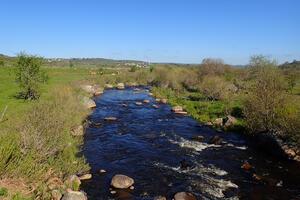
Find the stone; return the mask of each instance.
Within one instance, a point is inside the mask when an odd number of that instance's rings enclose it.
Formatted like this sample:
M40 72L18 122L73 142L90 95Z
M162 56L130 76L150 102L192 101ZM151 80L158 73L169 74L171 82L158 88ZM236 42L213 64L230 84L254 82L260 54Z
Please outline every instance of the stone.
M94 102L92 99L91 99L87 97L84 97L83 100L83 105L87 108L89 109L97 107L96 106L95 100Z
M81 88L86 92L92 94L94 93L94 87L91 85L82 85Z
M81 180L88 180L92 178L92 174L85 174L81 176L78 178Z
M155 99L156 102L160 102L160 99L158 98Z
M180 193L176 193L174 197L174 200L197 200L195 196L191 193L187 192L178 192Z
M135 102L135 104L140 106L141 104L142 106L142 102Z
M109 121L116 121L118 119L115 117L105 117L104 120Z
M243 169L247 171L250 171L248 170L252 169L252 167L246 160L241 167Z
M209 143L210 144L220 145L222 143L223 139L219 136L214 136L210 138Z
M113 85L109 84L105 84L105 88L110 89L114 88L113 87Z
M182 112L183 110L182 106L174 106L173 108L172 106L172 111L175 112Z
M196 136L192 136L192 140L199 142L203 142L204 138L204 136L198 135L194 135Z
M103 89L101 88L95 88L94 91L94 96L98 96L102 94L103 94Z
M234 117L230 115L228 115L225 120L224 128L225 126L226 128L234 126L237 122L237 119Z
M160 102L164 104L168 103L167 102L167 99L161 99Z
M134 190L134 186L130 186L130 189L133 190Z
M153 93L150 92L149 95L152 96L153 96Z
M99 173L106 173L106 170L102 169L101 170L100 168Z
M186 115L189 114L185 111L178 111L174 113L182 115Z
M150 103L150 100L146 99L142 101L145 103Z
M58 190L52 190L51 193L52 200L60 200L62 197L62 195L60 191Z
M79 190L80 184L81 186L81 181L78 176L74 175L69 176L66 180L65 183L65 184L67 187L68 188L69 188L76 191Z
M154 105L151 106L155 108L158 109L159 107L159 106L154 104Z
M166 200L168 199L164 196L155 196L153 200Z
M123 83L118 83L117 85L117 89L121 90L125 89L125 84Z
M134 184L134 180L131 178L125 175L119 174L118 174L114 176L113 177L111 181L111 185L115 188L121 189L125 189L128 188Z
M71 135L74 136L80 136L84 135L84 129L82 125L78 125L80 126L73 127L71 130Z
M69 190L63 195L62 200L87 200L87 197L85 193L81 191L71 191Z
M298 155L294 157L294 160L298 162L300 162L300 156Z
M213 123L209 121L210 122L207 122L203 125L209 126L213 126Z
M223 126L223 118L218 118L214 120L213 124L217 126Z

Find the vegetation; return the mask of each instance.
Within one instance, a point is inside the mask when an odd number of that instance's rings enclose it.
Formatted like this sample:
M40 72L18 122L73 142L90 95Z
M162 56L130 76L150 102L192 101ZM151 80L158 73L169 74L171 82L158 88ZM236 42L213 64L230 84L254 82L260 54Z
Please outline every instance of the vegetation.
M39 96L39 84L45 82L47 79L47 75L40 69L42 62L42 58L27 55L22 53L18 56L18 60L16 66L16 80L20 87L22 91L20 92L19 97L26 99L37 99Z

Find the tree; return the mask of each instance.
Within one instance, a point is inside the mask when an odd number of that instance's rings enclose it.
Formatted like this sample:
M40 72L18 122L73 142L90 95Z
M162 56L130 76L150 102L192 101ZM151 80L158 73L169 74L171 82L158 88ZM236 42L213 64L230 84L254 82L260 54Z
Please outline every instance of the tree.
M0 67L3 66L4 66L4 60L0 58Z
M19 85L21 89L21 93L20 91L19 96L21 98L33 100L34 99L38 99L40 95L39 92L39 87L41 83L45 83L47 81L48 77L45 72L44 72L40 69L42 64L42 58L35 56L27 55L23 53L22 53L18 55L18 59L16 65L16 80Z

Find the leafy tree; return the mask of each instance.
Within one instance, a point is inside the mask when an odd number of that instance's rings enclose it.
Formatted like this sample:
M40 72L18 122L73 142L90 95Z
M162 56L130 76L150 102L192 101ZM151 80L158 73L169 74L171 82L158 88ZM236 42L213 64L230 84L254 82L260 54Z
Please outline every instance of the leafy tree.
M4 60L0 58L0 67L3 66L4 66Z
M40 95L39 92L39 87L41 83L45 83L46 82L48 78L47 74L40 69L42 64L42 58L35 56L27 55L23 53L22 53L18 55L18 59L16 65L16 80L20 87L21 88L21 92L19 93L19 97L21 98L33 100L34 99L38 99Z

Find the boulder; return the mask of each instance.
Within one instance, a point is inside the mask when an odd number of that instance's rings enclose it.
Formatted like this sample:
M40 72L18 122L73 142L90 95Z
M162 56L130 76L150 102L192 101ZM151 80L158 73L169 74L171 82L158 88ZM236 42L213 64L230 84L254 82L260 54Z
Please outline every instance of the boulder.
M74 175L72 175L68 177L65 182L66 187L76 191L79 190L80 184L81 186L81 181L78 176Z
M234 126L237 122L237 119L234 117L230 115L229 115L225 118L225 122L224 127L226 128Z
M78 178L81 180L88 180L92 178L92 174L85 174L81 176Z
M113 177L111 181L111 185L115 188L122 189L128 188L134 184L134 180L131 178L125 175L118 174L114 176Z
M58 190L52 190L51 192L51 196L52 198L50 199L55 200L61 200L62 196L61 192Z
M248 170L252 169L252 167L246 160L241 167L243 169L247 171L250 171Z
M95 100L94 102L92 99L91 99L87 97L84 97L83 100L83 105L87 108L89 109L97 107L96 106Z
M218 118L214 120L213 124L216 126L223 126L223 118Z
M220 145L222 143L223 139L219 136L214 136L210 138L209 143L210 144Z
M282 146L282 148L286 155L290 158L292 158L296 156L296 154L295 150L291 148L287 145L283 145L285 146Z
M156 198L155 196L153 200L166 200L168 199L164 196L156 196Z
M204 136L198 135L194 135L196 136L192 136L192 140L199 142L203 142L204 138Z
M87 197L85 193L81 191L73 191L69 190L63 195L62 200L87 200Z
M176 193L174 197L174 200L197 200L197 199L192 193L186 192L178 192L180 193Z
M105 88L110 89L114 88L113 87L113 85L109 84L105 84Z
M150 103L150 100L146 99L142 101L145 103Z
M82 136L84 133L84 129L82 125L78 125L80 126L73 127L71 130L71 135L74 136Z
M121 90L125 89L125 84L123 83L118 83L117 85L117 89Z
M82 85L81 88L86 92L92 94L94 93L94 87L91 85Z
M178 112L182 112L183 110L182 106L174 106L173 108L172 106L172 111L176 113Z
M164 104L168 103L167 102L167 99L161 99L160 102Z
M95 88L94 91L94 96L98 96L102 94L103 94L103 89L101 88Z
M104 120L109 121L116 121L118 119L115 117L105 117Z

